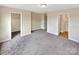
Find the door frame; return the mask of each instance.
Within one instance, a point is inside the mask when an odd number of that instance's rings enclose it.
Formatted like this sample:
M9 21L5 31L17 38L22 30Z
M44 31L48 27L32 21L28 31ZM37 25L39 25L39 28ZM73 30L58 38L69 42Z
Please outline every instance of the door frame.
M10 14L14 13L15 14L19 14L20 16L20 35L21 37L21 33L22 29L21 31L22 27L22 13L20 12L10 12ZM11 33L11 40L12 38L12 32ZM11 18L11 22L12 23L12 20ZM11 24L11 26L13 25ZM11 28L12 31L12 27Z
M68 18L68 23L67 24L68 30L67 28L68 34L68 39L69 37L69 25L70 17L70 13L59 13L57 17L58 23L58 36L60 34L61 30L60 26L61 27L60 15L62 15L66 14Z

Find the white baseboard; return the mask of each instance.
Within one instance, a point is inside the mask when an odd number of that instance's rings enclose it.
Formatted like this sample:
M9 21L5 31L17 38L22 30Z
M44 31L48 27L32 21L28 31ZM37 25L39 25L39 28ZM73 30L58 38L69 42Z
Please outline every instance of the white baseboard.
M73 41L79 43L79 41L74 39L68 39Z
M0 43L6 42L12 39L7 39L9 40L1 40Z

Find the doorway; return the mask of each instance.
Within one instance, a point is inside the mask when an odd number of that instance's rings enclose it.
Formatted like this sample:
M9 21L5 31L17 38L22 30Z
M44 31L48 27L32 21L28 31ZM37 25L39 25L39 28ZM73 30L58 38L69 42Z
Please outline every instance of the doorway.
M69 34L68 27L68 21L69 19L68 14L60 14L58 20L58 28L59 26L58 31L59 36L61 36L68 39L68 32Z
M15 36L20 35L21 30L20 29L20 14L16 13L11 13L11 38L13 39Z

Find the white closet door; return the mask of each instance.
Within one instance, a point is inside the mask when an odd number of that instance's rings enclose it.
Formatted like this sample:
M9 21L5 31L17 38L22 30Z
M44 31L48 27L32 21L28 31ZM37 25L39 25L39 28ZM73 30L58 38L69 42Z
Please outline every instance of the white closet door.
M26 35L31 34L31 12L23 12L21 16L21 36L25 36Z

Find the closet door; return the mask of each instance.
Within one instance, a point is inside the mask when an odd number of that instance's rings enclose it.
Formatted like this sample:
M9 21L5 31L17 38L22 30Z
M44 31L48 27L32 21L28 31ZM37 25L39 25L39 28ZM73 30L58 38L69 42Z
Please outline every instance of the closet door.
M23 12L21 16L21 36L25 36L26 35L31 34L31 12Z

